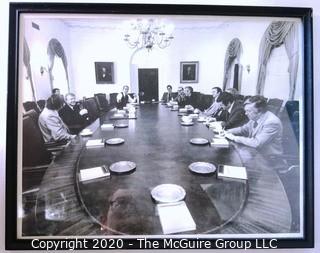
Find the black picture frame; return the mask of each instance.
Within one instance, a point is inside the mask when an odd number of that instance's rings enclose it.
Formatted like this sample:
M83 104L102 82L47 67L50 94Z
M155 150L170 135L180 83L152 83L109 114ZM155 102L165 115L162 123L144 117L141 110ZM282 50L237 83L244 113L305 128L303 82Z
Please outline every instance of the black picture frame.
M112 62L95 62L95 67L96 83L99 84L113 84L114 82L114 63Z
M198 61L189 61L185 62L180 62L180 83L198 83L199 63Z
M52 13L69 14L73 13L86 14L144 14L151 15L155 14L176 15L215 15L244 17L279 17L300 18L303 26L303 37L304 43L302 61L304 65L304 85L302 90L304 97L302 108L304 117L301 123L304 130L301 135L304 141L301 150L301 155L303 159L304 180L303 197L304 201L303 210L304 236L300 238L293 238L281 237L277 238L277 248L314 248L314 145L313 93L313 51L312 28L312 8L266 7L238 6L214 6L192 5L159 5L123 4L52 3L10 3L9 27L8 78L7 122L6 155L6 205L5 246L7 250L33 250L31 238L23 239L17 239L17 184L17 163L21 156L18 137L19 121L19 96L21 92L19 88L19 24L20 16L25 13ZM125 239L125 248L138 249L139 247L135 239ZM248 241L254 243L256 239L250 238L237 238L236 236L232 239L239 241ZM162 240L154 237L151 241ZM266 239L266 245L271 239ZM91 247L93 241L89 239Z

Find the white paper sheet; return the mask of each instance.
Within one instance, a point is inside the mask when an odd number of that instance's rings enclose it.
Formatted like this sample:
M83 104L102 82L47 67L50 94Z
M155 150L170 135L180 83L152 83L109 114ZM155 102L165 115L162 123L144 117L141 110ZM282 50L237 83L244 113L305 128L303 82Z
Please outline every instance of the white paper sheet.
M224 165L221 169L219 169L218 173L218 177L224 177L238 179L247 180L247 174L246 169L245 167L241 167L233 166Z
M104 145L104 141L101 139L91 139L93 140L88 140L86 144L86 147L103 147Z
M108 173L100 166L101 167L96 167L85 169L80 170L80 180L81 182L94 179L99 178L110 175L110 173Z
M191 215L189 210L186 205L184 201L174 203L166 204L158 204L157 206L161 224L162 225L162 229L164 234L169 234L182 232L195 230L196 229L196 225Z
M225 138L213 138L211 144L212 146L219 147L229 147L229 141Z

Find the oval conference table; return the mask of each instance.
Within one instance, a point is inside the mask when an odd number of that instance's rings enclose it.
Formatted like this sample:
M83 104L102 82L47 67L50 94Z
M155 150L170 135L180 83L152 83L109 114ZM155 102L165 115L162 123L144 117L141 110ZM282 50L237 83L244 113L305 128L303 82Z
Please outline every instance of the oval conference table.
M195 119L193 126L183 126L177 111L172 111L164 105L156 104L146 104L137 106L137 119L114 119L112 110L90 126L94 131L91 137L78 137L57 157L47 170L42 181L37 199L35 228L26 226L22 229L24 235L110 235L163 235L157 204L151 196L151 190L159 184L175 184L183 187L186 193L184 201L196 225L194 230L181 232L180 234L246 234L289 233L291 225L291 211L287 196L277 173L268 166L268 161L254 149L233 143L227 148L221 148L208 145L194 145L189 142L191 138L205 138L209 140L215 135L209 128ZM217 167L221 165L242 166L246 168L248 180L223 179L217 176L217 172L206 175L197 174L189 171L189 164L200 161L212 163ZM117 161L133 161L137 167L128 173L119 174L111 172L111 176L85 181L79 180L80 171L86 169L104 165L108 167ZM109 139L119 137L126 141L119 145L109 145L87 149L85 143L91 139ZM128 128L100 129L100 123L128 123Z

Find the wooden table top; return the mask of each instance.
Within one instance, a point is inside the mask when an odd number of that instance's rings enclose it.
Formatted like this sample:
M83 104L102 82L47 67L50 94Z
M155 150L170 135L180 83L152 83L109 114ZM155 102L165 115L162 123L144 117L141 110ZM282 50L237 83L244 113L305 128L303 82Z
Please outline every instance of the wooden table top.
M99 127L91 137L79 137L70 144L48 169L43 179L37 202L37 220L36 229L24 228L25 235L36 233L42 235L83 235L128 234L163 235L156 209L156 204L150 196L151 189L159 184L170 183L182 186L186 192L185 202L196 224L196 230L182 233L211 234L246 234L269 233L289 233L291 224L291 209L284 188L276 172L272 170L263 156L254 150L240 145L233 144L228 148L217 148L189 144L191 138L200 137L210 139L214 135L205 125L196 122L193 126L181 126L179 115L162 105L154 104L139 105L136 119L126 120L130 127L103 131ZM217 166L221 164L247 167L248 181L221 180L215 174L206 176L189 172L188 165L198 161L209 162ZM134 161L138 167L132 173L121 175L111 174L111 178L104 178L83 183L78 180L79 170L102 165L108 166L117 161ZM122 137L126 142L120 145L89 149L85 148L85 142L89 139ZM115 123L110 117L111 111L99 122L104 123ZM119 200L114 206L114 199Z

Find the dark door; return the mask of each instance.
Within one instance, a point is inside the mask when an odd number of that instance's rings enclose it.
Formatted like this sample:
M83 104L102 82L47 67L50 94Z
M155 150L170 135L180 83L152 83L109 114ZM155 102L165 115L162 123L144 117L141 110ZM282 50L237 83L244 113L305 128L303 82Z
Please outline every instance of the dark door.
M149 68L147 69L138 69L139 92L140 101L144 101L149 102L153 99L157 101L158 99L158 69Z

